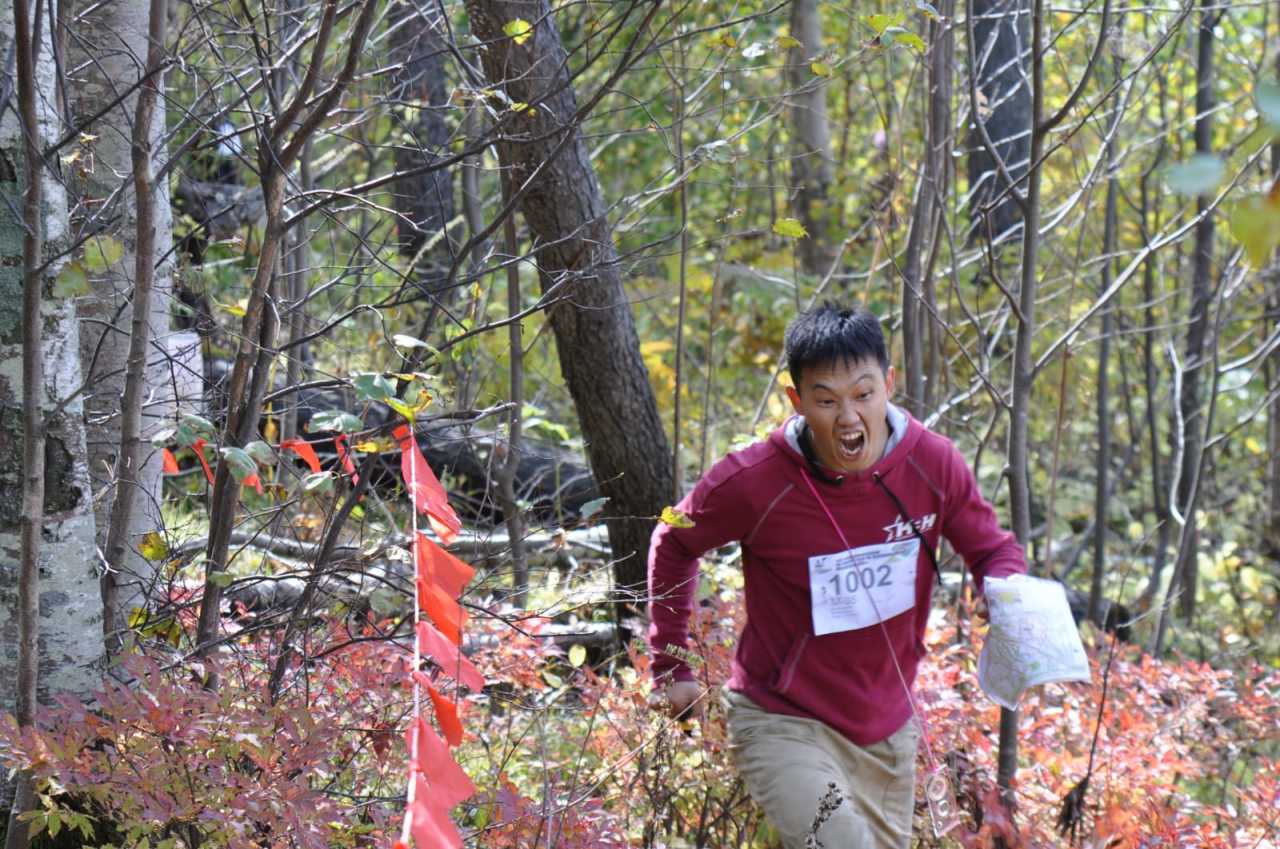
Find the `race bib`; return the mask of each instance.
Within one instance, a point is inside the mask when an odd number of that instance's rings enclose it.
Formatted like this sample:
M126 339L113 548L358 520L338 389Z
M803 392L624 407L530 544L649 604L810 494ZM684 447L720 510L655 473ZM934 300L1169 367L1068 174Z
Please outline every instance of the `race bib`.
M915 607L919 539L866 546L833 554L810 557L809 564L812 613L815 634L820 635L869 627Z

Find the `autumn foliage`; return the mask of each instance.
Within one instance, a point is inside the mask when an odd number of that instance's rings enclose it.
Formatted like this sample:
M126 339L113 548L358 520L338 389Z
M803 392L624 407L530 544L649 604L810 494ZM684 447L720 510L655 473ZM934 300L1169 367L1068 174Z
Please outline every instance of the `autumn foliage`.
M39 731L0 733L0 753L6 764L32 768L43 783L42 809L32 826L48 832L81 829L87 845L138 845L254 847L392 846L404 807L405 734L413 719L408 621L329 624L326 643L273 705L265 685L273 648L269 637L245 637L233 650L198 664L154 647L115 670L90 706L66 699L44 713ZM1255 847L1274 837L1280 806L1280 673L1254 666L1232 672L1189 661L1160 662L1088 630L1093 683L1038 687L1023 699L1016 815L1011 820L993 787L997 709L975 686L980 639L949 610L937 610L917 688L935 748L956 772L966 826L939 842L928 837L927 817L919 809L916 832L920 846L1008 847ZM593 666L581 651L557 652L543 635L546 618L512 618L486 601L468 628L467 657L487 686L465 698L461 745L453 752L477 793L451 811L467 845L508 849L538 845L564 848L774 846L770 831L729 768L721 710L713 695L701 727L683 728L653 710L646 655L637 646ZM711 684L725 679L739 613L734 587L713 583L693 623L700 675ZM1083 780L1089 763L1105 672L1108 691L1075 841L1056 830L1064 798ZM206 663L230 686L205 690Z

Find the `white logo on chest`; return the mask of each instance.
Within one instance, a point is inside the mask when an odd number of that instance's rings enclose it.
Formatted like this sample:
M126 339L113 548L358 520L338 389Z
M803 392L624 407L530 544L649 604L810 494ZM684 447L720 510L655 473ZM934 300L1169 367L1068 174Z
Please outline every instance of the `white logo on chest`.
M886 542L893 542L910 538L915 535L910 522L900 515L892 523L882 528L887 533ZM916 520L916 526L922 534L930 530L936 522L936 514L931 513L923 516Z

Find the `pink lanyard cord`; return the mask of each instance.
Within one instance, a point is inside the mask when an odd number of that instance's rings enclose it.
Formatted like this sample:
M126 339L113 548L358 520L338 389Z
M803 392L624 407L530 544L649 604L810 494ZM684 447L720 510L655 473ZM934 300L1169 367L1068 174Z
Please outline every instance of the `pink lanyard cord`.
M907 683L892 642L873 595L867 592L875 614L879 620L878 624L885 639L887 647L899 680L907 697L912 716L919 727L930 771L935 771L938 767L930 742L924 712L918 707L911 689ZM801 469L802 476L806 484L832 525L846 551L852 551L852 547L849 543L842 529L806 471Z

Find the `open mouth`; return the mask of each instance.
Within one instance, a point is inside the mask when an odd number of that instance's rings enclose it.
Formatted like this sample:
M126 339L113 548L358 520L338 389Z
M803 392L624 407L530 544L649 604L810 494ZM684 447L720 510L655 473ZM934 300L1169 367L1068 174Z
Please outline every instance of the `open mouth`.
M839 434L837 438L837 445L840 458L847 462L855 461L861 456L866 443L866 432L855 432L853 433Z

